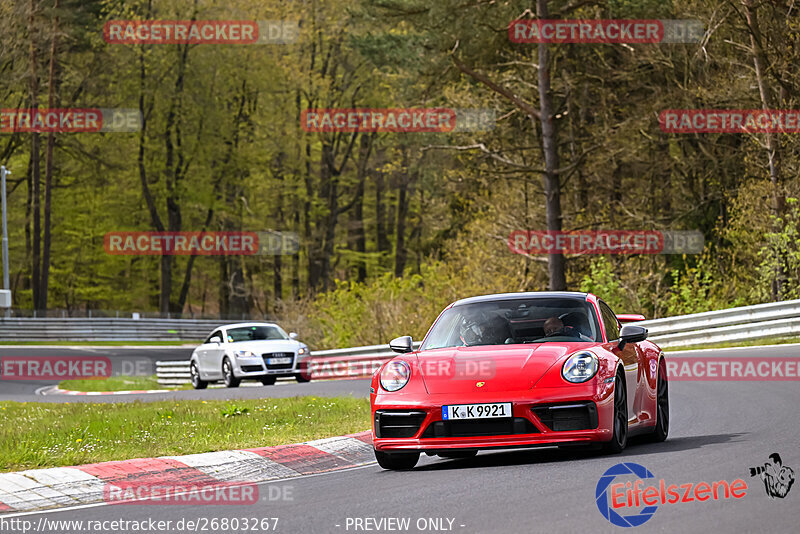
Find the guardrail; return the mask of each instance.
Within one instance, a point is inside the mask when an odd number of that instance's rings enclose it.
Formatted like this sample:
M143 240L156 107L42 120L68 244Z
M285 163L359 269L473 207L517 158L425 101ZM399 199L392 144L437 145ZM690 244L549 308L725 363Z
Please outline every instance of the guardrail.
M686 346L700 346L723 342L731 342L800 335L800 299L776 303L772 303L645 321L634 323L648 328L649 338L665 349ZM368 346L311 352L309 366L312 379L335 379L368 377L394 354L387 345ZM165 385L183 384L189 381L188 361L157 362L158 382ZM413 347L418 348L420 342L416 342Z
M375 345L360 347L328 350L311 352L309 358L309 372L312 380L329 379L345 379L370 377L386 361L396 354L388 349L388 345ZM180 361L156 361L156 370L158 383L164 385L181 385L190 382L189 365L188 359ZM418 348L421 342L414 342L414 348Z
M778 336L800 335L800 325L792 319L800 319L800 299L645 321L637 323L648 328L651 339L667 347L673 347L737 341ZM226 321L209 319L113 318L0 318L0 339L27 341L52 340L81 341L88 340L111 341L144 340L179 341L204 339L211 331ZM325 357L383 353L387 356L391 354L384 345L319 351Z
M787 337L800 334L800 300L791 300L687 315L639 322L634 323L648 328L649 338L664 348L699 346L718 343L756 340L775 337Z
M179 341L205 339L213 329L225 323L218 320L167 319L145 318L136 319L128 318L0 318L0 339L7 341L19 340L24 341L58 340L75 341L117 341L140 340Z

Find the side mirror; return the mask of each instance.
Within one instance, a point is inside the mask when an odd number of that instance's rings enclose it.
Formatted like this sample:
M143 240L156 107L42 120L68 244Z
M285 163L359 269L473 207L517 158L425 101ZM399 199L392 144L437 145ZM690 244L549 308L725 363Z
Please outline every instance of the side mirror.
M212 336L214 337L210 338L209 343L213 343L220 344L222 341L220 337L218 336Z
M648 330L644 327L632 325L623 325L620 331L620 340L618 346L619 350L623 350L626 344L644 341L647 338Z
M292 333L289 333L289 338L293 340L296 340L298 338L298 334L294 332L290 332Z
M395 352L400 353L408 353L413 351L412 342L411 336L402 336L392 340L389 344L390 349Z

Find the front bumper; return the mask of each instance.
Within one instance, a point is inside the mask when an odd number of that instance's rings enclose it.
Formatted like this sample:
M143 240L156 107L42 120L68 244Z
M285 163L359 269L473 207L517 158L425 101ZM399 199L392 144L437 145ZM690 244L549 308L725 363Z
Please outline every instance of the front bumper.
M613 387L602 384L588 384L515 392L472 395L466 400L463 395L427 395L424 402L405 401L399 396L380 394L375 396L373 402L373 446L378 451L422 451L505 448L570 444L577 445L608 441L612 438L613 418ZM441 415L443 405L468 403L512 402L512 418L507 421L506 432L486 436L481 424L473 424L470 429L452 431L451 422L444 422ZM416 414L414 422L421 421L419 428L407 437L383 437L378 422L383 414L402 413ZM585 407L587 418L578 423L568 415L580 412ZM482 435L465 435L469 433L478 433ZM495 428L487 424L489 431ZM493 421L486 419L473 421Z
M288 365L272 366L267 364L264 357L255 357L237 358L234 364L235 374L238 378L256 378L264 376L293 376L301 374L306 374L308 369L308 364L304 356L299 357L295 354L292 358L292 362Z

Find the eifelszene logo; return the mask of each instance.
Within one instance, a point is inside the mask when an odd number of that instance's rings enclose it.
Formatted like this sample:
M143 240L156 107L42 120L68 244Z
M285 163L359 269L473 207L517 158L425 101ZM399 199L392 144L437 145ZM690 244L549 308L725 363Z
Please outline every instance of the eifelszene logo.
M607 489L618 476L627 475L633 475L638 477L637 483L643 479L654 478L654 474L641 465L633 463L618 463L607 470L600 478L596 487L596 502L601 514L613 524L618 526L629 527L641 525L650 519L657 509L655 505L646 507L634 514L621 515L615 511L614 500L609 505L608 493ZM620 484L613 485L618 487Z
M680 484L667 484L663 478L657 481L658 485L645 486L645 479L655 479L655 475L643 466L635 463L627 462L617 464L608 469L600 478L596 487L596 503L601 514L613 524L622 527L632 527L644 524L655 514L659 504L691 503L696 501L740 499L746 495L748 487L745 481L739 478L731 482L720 480L712 483L706 482L692 482ZM633 513L623 514L630 509ZM616 481L617 477L623 480Z
M769 456L770 462L766 462L763 466L753 467L750 468L750 477L759 476L764 483L766 494L771 498L784 498L788 493L795 479L794 471L790 467L782 465L782 461L779 453L773 453Z

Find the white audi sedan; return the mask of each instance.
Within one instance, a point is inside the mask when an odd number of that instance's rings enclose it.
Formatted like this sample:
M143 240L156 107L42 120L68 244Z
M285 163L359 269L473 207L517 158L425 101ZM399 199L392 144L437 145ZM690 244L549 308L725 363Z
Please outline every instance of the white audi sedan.
M190 361L190 371L192 384L195 389L204 389L209 382L222 380L227 387L238 387L242 379L253 379L261 381L265 385L273 385L278 377L295 377L298 382L308 382L307 359L310 351L305 344L297 340L297 334L293 333L288 334L275 323L236 323L222 326L213 331L205 341L193 351Z

